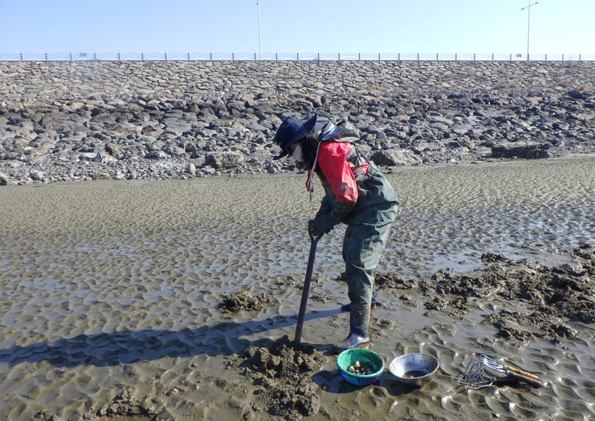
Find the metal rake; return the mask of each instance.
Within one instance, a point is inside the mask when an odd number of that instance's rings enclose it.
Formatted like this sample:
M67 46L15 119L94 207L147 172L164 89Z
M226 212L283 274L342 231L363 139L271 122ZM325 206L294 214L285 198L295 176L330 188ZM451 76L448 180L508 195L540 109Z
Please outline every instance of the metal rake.
M492 385L495 379L486 377L483 367L478 358L473 358L467 365L465 371L461 373L461 376L459 380L459 386L469 389L476 390L488 387Z

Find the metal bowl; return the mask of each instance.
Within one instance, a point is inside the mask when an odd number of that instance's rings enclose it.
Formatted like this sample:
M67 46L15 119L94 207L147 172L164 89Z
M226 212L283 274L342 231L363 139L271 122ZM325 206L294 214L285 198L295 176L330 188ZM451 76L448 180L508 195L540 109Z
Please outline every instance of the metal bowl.
M356 386L366 386L375 382L380 376L384 370L384 363L382 357L376 353L370 350L357 348L344 351L337 357L337 366L344 380ZM357 361L371 365L374 372L366 375L352 373L347 369L352 365Z
M390 363L389 370L401 383L409 385L421 386L428 382L438 369L439 367L439 362L435 357L420 353L409 353L396 358Z

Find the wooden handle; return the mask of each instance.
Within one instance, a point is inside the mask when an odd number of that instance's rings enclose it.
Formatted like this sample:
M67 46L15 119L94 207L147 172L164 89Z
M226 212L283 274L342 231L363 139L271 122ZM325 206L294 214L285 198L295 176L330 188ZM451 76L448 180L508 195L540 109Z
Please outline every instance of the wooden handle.
M307 267L302 295L294 340L294 344L296 347L300 345L302 332L306 309L309 292L313 269L317 244L320 237L318 237L311 242L310 252Z
M509 370L510 374L508 375L511 377L527 383L534 387L538 388L542 386L541 381L537 380L532 377L525 376L525 375L514 372Z
M509 365L508 369L511 373L520 375L531 378L532 378L539 383L540 379L538 375L523 370L515 367L510 367Z

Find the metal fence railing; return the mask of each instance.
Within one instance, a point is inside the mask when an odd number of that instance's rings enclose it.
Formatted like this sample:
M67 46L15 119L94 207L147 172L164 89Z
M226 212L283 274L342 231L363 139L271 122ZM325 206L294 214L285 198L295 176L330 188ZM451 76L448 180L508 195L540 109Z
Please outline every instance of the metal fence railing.
M288 61L356 61L360 60L373 61L595 61L595 53L584 54L580 53L567 54L563 53L550 54L546 53L524 54L500 53L348 53L253 53L182 53L178 52L166 53L80 53L0 53L0 61L89 61L93 60L106 61L275 61L279 60Z

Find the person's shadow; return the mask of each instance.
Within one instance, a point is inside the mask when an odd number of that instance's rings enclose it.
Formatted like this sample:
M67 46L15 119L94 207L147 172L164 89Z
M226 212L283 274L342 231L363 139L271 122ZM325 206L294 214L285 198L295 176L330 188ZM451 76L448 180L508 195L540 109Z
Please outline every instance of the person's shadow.
M225 356L234 354L243 356L248 347L265 343L267 339L252 341L241 337L295 325L298 317L275 316L267 319L239 323L235 322L223 322L194 329L184 329L179 331L161 330L122 331L84 335L37 343L24 347L18 346L0 350L0 362L13 366L25 362L33 362L46 361L56 367L73 367L86 365L109 366L155 360L165 357L189 357L198 355ZM341 313L340 309L305 314L305 322Z

